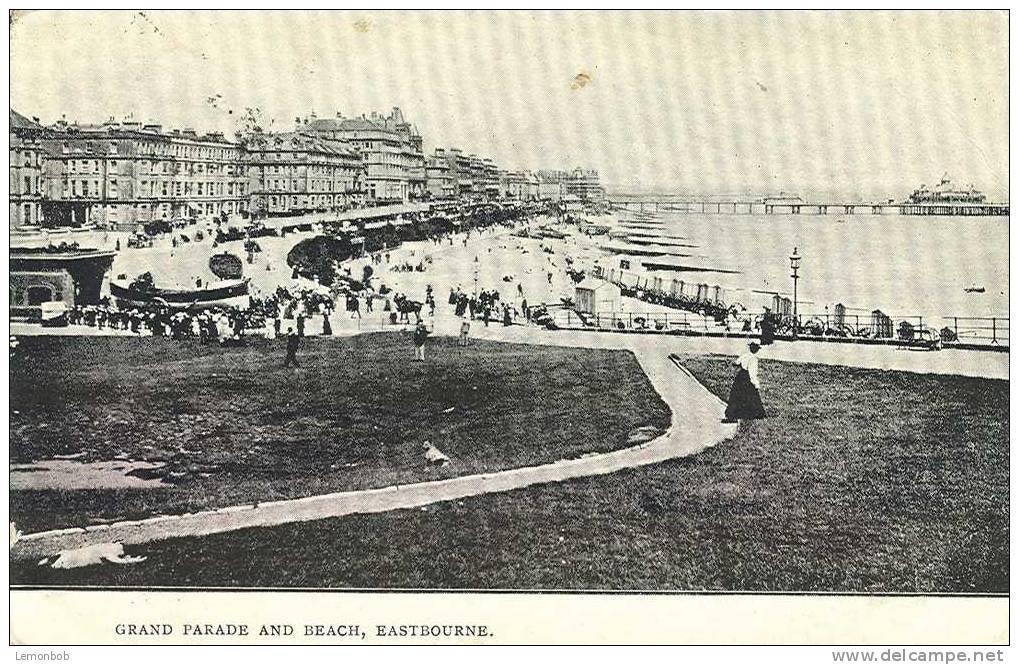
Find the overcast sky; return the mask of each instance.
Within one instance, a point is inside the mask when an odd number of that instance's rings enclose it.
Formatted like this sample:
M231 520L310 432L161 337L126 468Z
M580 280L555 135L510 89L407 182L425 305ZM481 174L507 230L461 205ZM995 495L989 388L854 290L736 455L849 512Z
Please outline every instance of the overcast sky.
M233 132L245 107L260 107L276 129L291 129L297 115L354 115L399 106L424 136L426 150L451 145L492 157L507 168L562 168L581 165L598 169L609 188L723 193L788 191L881 197L902 196L921 183L932 184L946 171L960 184L972 183L998 200L1008 195L1008 40L1006 12L924 13L561 13L99 12L37 12L19 15L11 30L11 106L48 124L63 117L88 123L128 115L173 126Z

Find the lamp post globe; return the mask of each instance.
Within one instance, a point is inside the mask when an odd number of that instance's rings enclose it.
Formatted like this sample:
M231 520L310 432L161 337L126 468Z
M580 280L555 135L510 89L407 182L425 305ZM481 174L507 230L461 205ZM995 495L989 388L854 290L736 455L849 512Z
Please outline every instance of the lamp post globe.
M798 335L799 324L798 311L798 288L799 270L802 257L798 252L798 248L794 247L793 254L789 257L791 270L791 275L793 282L793 315L792 334L795 339Z

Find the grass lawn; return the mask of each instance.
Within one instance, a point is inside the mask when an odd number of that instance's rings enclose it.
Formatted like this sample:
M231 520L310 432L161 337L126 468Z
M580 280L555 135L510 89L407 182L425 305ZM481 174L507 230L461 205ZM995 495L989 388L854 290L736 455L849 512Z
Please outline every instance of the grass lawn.
M13 491L10 513L23 531L173 513L453 476L530 465L625 447L628 431L643 424L666 428L672 415L631 354L624 352L500 344L475 340L464 350L451 339L431 340L426 363L414 363L410 333L388 333L345 338L308 338L299 354L302 369L283 369L283 342L257 342L251 347L230 349L156 338L23 338L11 370L11 460L16 463L85 452L78 462L123 459L166 462L163 474L174 482L154 488ZM442 470L426 468L421 446L426 438L446 453L453 462Z
M761 366L764 401L772 416L728 442L691 457L641 469L378 515L358 516L152 543L129 549L150 558L140 565L67 570L42 569L29 562L12 567L12 582L43 584L500 588L578 588L779 591L892 592L1008 592L1008 382L764 361ZM729 358L686 358L686 366L715 393L726 397L732 369Z

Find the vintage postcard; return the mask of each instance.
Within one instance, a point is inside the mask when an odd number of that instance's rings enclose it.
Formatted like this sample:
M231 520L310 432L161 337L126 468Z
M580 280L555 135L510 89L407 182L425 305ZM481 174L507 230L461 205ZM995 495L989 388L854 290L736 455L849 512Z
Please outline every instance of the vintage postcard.
M9 15L9 418L10 638L13 645L138 644L1007 644L1009 576L1009 16L1007 11L286 11L12 10Z

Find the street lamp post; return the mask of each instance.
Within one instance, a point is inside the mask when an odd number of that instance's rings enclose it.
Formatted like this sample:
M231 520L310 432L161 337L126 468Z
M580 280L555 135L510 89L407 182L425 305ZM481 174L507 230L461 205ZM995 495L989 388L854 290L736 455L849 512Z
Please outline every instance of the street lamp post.
M790 257L790 264L792 272L791 276L793 281L793 338L797 337L799 324L798 315L798 281L799 277L798 272L800 265L801 257L798 253L798 248L794 247L793 253Z

